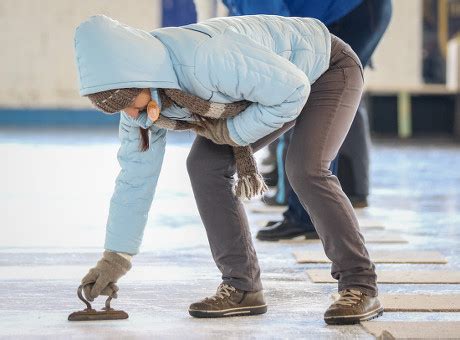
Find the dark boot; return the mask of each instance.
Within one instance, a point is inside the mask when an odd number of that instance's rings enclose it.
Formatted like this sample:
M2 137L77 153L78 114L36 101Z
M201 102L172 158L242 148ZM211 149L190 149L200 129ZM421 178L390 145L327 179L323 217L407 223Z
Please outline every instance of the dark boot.
M384 309L377 297L372 297L356 289L346 289L339 292L340 298L332 304L324 314L324 319L327 324L334 325L339 325L354 324L376 318L382 315Z
M262 177L263 177L265 182L267 186L272 187L273 187L277 186L278 180L278 170L276 166L272 171L265 173L261 173Z
M265 205L272 206L286 206L288 205L287 196L284 197L284 200L279 201L277 195L278 194L265 194L262 199L262 201Z
M247 292L236 288L227 284L222 283L218 288L216 294L201 301L190 305L189 310L189 315L199 318L210 318L234 316L254 315L266 313L267 308L262 291L254 292Z
M364 208L368 207L368 203L367 198L366 196L362 196L356 195L354 196L349 196L350 201L353 207L356 208Z
M270 227L259 230L256 236L257 240L268 241L276 241L284 239L291 239L296 237L303 236L307 239L319 239L319 237L315 230L312 230L307 226L303 224L298 224L286 219L276 223Z

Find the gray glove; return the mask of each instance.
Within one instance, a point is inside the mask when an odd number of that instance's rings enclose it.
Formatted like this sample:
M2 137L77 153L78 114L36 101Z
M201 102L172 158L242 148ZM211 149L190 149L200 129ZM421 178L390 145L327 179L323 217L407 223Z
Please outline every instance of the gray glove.
M126 274L130 270L132 265L129 260L118 254L110 251L105 251L102 258L97 263L97 265L89 270L88 274L82 279L81 284L84 285L83 291L86 298L90 301L92 301L100 295L112 296L113 299L117 297L118 286L115 284L119 278Z
M200 121L194 129L198 135L200 135L212 141L216 144L224 144L232 146L239 146L230 138L229 133L227 126L227 119L206 119L208 120Z

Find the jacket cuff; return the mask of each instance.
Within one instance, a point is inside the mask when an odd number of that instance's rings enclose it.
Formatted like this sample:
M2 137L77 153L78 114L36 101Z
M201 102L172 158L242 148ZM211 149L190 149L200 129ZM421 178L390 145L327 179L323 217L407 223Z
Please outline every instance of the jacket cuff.
M131 262L132 258L132 255L126 253L122 253L118 252L116 253L121 256Z
M233 118L228 118L226 121L227 125L228 133L229 131L229 136L232 140L232 141L241 146L246 146L250 144L246 142L240 137L240 136L237 132L235 127L234 124Z

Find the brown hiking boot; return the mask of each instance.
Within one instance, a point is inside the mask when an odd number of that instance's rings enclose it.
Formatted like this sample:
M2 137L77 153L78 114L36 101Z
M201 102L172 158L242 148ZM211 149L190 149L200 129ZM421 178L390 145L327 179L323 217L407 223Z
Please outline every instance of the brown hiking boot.
M346 289L339 292L340 298L332 304L324 314L324 319L327 324L334 325L338 325L353 324L373 319L382 315L384 309L377 297L371 297L356 289Z
M247 315L253 315L266 313L267 308L262 291L254 292L247 292L236 288L227 284L222 283L218 288L216 294L199 302L191 304L189 308L189 315L200 318L208 318Z

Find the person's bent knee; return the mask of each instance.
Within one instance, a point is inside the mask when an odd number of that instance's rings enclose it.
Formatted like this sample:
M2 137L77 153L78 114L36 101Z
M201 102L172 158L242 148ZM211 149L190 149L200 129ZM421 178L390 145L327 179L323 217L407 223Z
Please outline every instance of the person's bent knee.
M314 184L315 178L315 171L312 167L305 166L299 162L294 160L291 158L287 157L285 167L286 174L290 184L295 192L299 189L306 188L310 188L311 185Z

